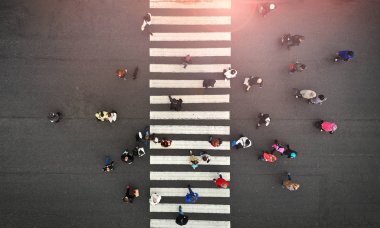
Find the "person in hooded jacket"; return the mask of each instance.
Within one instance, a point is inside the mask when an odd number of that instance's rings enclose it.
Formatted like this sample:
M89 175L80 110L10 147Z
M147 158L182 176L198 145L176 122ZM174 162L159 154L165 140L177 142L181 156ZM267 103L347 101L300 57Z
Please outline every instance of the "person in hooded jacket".
M186 215L184 213L182 209L182 207L180 204L179 209L179 213L177 217L176 218L176 224L180 225L181 226L186 225L188 223L189 217Z

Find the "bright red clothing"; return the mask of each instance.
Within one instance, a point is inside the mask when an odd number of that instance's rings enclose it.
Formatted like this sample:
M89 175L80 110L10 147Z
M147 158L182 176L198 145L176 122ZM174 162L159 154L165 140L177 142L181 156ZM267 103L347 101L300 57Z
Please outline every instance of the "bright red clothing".
M336 124L331 122L326 122L326 121L322 123L321 127L324 131L329 132L333 132L337 129L337 125Z
M226 179L220 178L218 178L215 183L216 183L216 185L222 188L226 188L229 187L230 183L231 182L224 180Z
M274 162L278 159L277 158L275 155L267 153L264 152L263 157L266 162Z

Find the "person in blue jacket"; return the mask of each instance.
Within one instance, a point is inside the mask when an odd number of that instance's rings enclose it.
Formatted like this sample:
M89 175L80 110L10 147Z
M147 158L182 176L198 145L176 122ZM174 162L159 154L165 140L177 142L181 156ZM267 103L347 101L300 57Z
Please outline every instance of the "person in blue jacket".
M198 200L199 196L198 193L194 193L192 190L190 185L188 185L188 188L189 192L190 193L186 194L185 201L186 199L186 203L194 203Z
M337 58L336 56L335 61L337 61L341 59L342 60L347 61L351 60L354 56L354 52L349 50L342 50L344 51L339 51L337 54Z

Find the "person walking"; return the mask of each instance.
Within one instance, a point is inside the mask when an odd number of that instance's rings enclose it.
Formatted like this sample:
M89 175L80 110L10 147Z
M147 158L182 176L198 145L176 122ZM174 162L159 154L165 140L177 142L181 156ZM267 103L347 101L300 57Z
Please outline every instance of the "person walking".
M106 173L108 173L114 169L114 160L113 162L109 156L106 156L105 165L102 170Z
M139 156L137 157L139 158L145 155L145 151L143 142L138 142L136 146L133 151L133 155L135 156Z
M282 186L290 191L295 191L299 189L300 185L300 184L297 183L292 181L291 175L288 171L287 175L287 179L283 181Z
M190 184L186 187L188 187L189 193L187 193L185 199L186 203L194 203L198 200L199 196L198 193L194 193L191 188Z
M221 173L217 173L219 177L218 179L213 179L214 183L219 187L222 188L226 188L230 186L230 182L226 180L223 178Z
M160 143L162 147L167 147L171 146L172 140L164 138L160 141Z
M263 125L268 126L269 126L271 120L269 114L267 114L259 113L258 118L259 120L257 126L256 124L256 129L257 129L261 126Z
M116 75L118 78L126 80L127 70L127 69L120 68L116 70Z
M277 161L277 157L274 155L265 151L264 151L262 156L261 154L258 158L258 160L264 161L269 163L273 163L273 162Z
M306 65L297 61L295 63L291 63L289 66L289 73L301 72L305 70L306 69Z
M315 91L306 89L302 90L295 89L296 91L295 97L298 98L302 97L303 98L309 100L316 97L317 95Z
M186 215L184 213L182 209L182 207L180 204L179 209L179 213L177 217L176 218L176 224L180 225L181 226L186 225L188 223L189 217Z
M211 87L213 88L216 82L216 80L214 79L207 79L203 80L203 84L202 82L203 87L207 89L207 88Z
M213 138L213 136L210 136L209 139L210 144L214 147L218 147L222 144L222 140L219 138Z
M153 36L153 33L151 31L150 26L152 22L152 17L151 13L147 13L143 18L143 23L141 27L141 31L144 31L146 26L148 26L148 30L150 35Z
M227 81L231 79L236 77L237 75L237 70L233 69L230 66L228 69L224 69L223 72L225 77L225 81Z
M63 115L59 112L52 112L48 114L48 118L51 123L57 123L61 120L62 116Z
M318 123L320 123L320 131L323 132L321 131L327 132L331 134L332 134L336 131L338 127L337 124L332 122L322 120Z
M190 163L193 169L196 170L194 169L198 168L199 164L199 160L193 153L191 149L190 151Z
M201 151L200 154L201 158L204 162L209 163L211 160L211 156L205 151Z
M187 65L192 63L192 59L190 55L189 54L184 57L183 58L183 68L186 69Z
M323 95L321 94L317 96L313 98L312 97L309 101L309 104L317 104L321 105L323 102L327 100L327 98Z
M238 140L234 140L231 142L231 146L236 149L244 148L248 148L248 147L252 146L252 141L243 135L242 134Z
M131 155L128 151L128 149L125 149L121 156L122 163L123 162L124 162L128 164L132 164L134 160L134 157L132 153Z
M354 52L350 50L342 50L344 51L340 51L336 54L336 58L335 56L334 60L336 63L338 60L342 60L347 62L348 61L354 58Z
M182 110L182 106L183 100L181 98L177 99L171 97L171 95L169 95L170 105L170 110L173 110L178 111Z
M128 184L126 191L126 193L122 200L124 201L122 202L129 203L133 203L134 199L138 197L139 197L139 190L137 189L130 190L132 189Z
M276 151L280 153L281 155L281 157L284 153L286 149L285 146L281 145L278 141L279 140L275 139L274 142L271 147L273 148L271 152L272 155L274 151Z
M294 159L296 158L298 153L292 149L291 149L289 145L290 144L286 145L286 149L283 154L287 156L287 158Z
M153 193L150 198L149 201L150 205L154 206L158 204L160 201L162 197L158 194L157 193Z
M263 79L260 77L256 77L252 76L249 78L245 78L245 79L243 83L246 87L246 91L249 91L251 87L256 86L254 85L258 85L260 89L261 88L263 87Z
M95 115L95 116L98 121L102 121L103 122L107 120L108 121L111 123L116 121L117 117L117 112L115 111L108 112L106 111L100 111L102 112L97 112Z

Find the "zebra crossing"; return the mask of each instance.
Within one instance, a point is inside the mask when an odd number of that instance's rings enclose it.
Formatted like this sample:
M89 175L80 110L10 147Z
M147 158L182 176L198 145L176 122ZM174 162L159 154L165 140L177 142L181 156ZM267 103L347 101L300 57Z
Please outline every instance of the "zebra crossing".
M158 143L150 143L150 194L157 193L163 197L159 204L150 206L150 227L159 228L181 227L175 223L175 217L180 204L184 212L191 217L186 227L207 228L217 227L230 228L231 224L228 217L231 212L230 203L230 189L217 188L211 181L218 177L216 170L227 170L230 165L230 157L227 153L230 149L230 143L227 139L218 147L212 147L208 140L209 135L213 135L227 138L230 134L230 113L228 106L230 99L230 81L216 80L214 87L206 89L203 86L203 79L210 79L210 74L222 74L222 70L232 66L228 63L210 62L210 57L223 57L228 60L231 55L231 32L217 31L220 26L231 26L231 15L212 15L212 10L224 9L225 14L229 14L231 6L231 0L200 0L194 1L172 0L150 0L150 9L152 26L161 25L155 28L154 35L149 37L150 43L149 54L151 58L161 59L159 63L151 62L149 66L150 73L149 87L151 91L150 102L150 132L170 138L172 142L169 147L163 147ZM208 151L211 155L211 160L208 164L197 157L201 161L196 171L191 168L189 160L189 149L198 155L200 150ZM186 109L182 111L163 111L159 107L170 104L170 100L166 94L173 89L178 89L171 96L177 99L181 98ZM194 204L186 204L184 198L188 191L187 184L191 184L193 191L199 194L201 201ZM190 64L185 69L182 64L173 63L173 56L179 59L189 54L198 59L197 63ZM215 110L208 106L202 110L191 108L196 104L219 104L222 109ZM184 25L180 32L167 32L161 28ZM225 180L230 180L230 171L221 172ZM203 124L206 120L211 120L217 124L209 125ZM179 9L178 13L164 13L172 9ZM202 217L196 217L201 214L209 215L207 220ZM202 57L208 57L207 63L202 63ZM204 45L200 47L194 47L199 41ZM209 26L217 26L211 31ZM214 44L206 47L207 43ZM188 89L193 89L190 94Z

